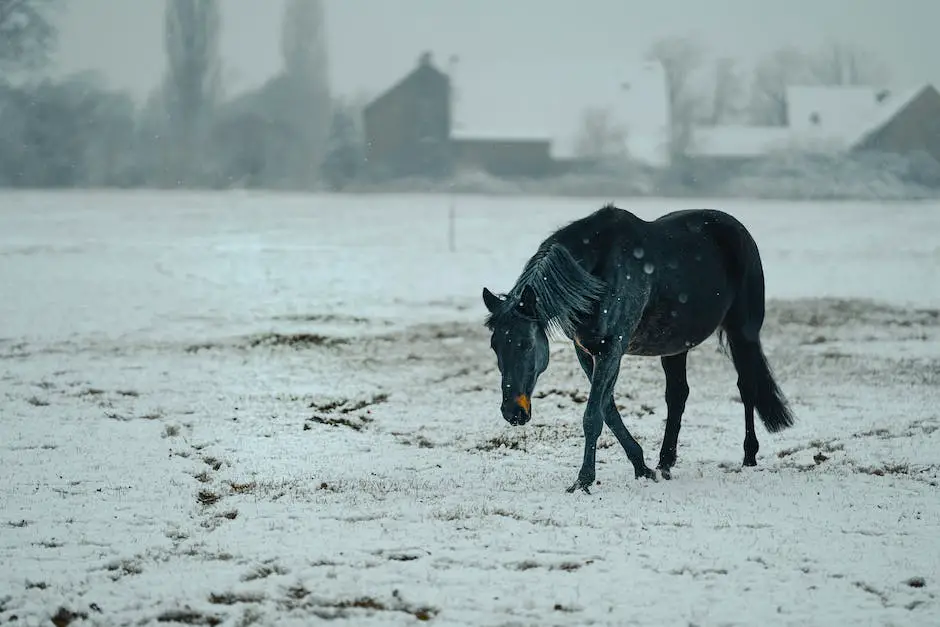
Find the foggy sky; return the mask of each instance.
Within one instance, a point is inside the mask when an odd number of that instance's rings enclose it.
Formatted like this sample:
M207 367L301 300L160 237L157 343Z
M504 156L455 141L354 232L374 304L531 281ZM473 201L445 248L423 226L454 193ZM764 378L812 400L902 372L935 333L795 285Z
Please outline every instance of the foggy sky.
M833 39L862 43L888 63L898 84L910 84L928 80L940 85L940 41L935 32L940 20L940 0L623 0L330 0L326 0L331 79L335 94L378 93L411 69L422 49L431 49L442 64L450 53L478 63L551 63L553 59L593 59L613 56L637 60L655 39L670 34L697 33L715 55L733 55L747 62L765 51L788 43L808 48ZM162 31L163 0L67 0L60 21L60 48L56 61L56 74L91 69L100 71L113 87L130 90L143 99L161 78L164 65ZM221 0L223 13L222 52L226 84L233 94L258 84L279 69L279 35L282 0Z

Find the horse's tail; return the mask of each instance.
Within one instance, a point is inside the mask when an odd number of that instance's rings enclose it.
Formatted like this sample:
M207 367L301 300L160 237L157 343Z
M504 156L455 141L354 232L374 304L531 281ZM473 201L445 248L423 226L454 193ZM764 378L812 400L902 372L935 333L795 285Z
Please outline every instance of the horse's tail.
M767 430L771 432L777 432L794 425L794 417L785 396L777 383L763 350L760 337L765 311L765 288L763 270L757 246L752 237L745 230L741 248L742 256L740 267L744 271L738 294L723 324L735 368L738 374L738 384L743 403L755 409Z
M771 368L764 354L759 340L753 341L729 332L728 337L733 361L739 377L738 384L742 399L746 406L750 406L755 409L768 432L777 432L794 425L794 417L785 396L776 381Z

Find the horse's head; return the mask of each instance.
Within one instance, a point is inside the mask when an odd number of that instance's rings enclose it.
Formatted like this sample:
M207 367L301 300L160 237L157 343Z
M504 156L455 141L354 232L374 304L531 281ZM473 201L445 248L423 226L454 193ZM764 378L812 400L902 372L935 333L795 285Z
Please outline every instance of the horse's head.
M526 286L516 301L498 296L487 289L483 288L483 300L491 315L487 324L492 332L491 347L495 353L502 380L502 398L501 411L505 420L515 426L526 424L531 418L531 399L537 379L546 370L549 360L549 342L542 325L538 322L536 308L536 295L532 287Z

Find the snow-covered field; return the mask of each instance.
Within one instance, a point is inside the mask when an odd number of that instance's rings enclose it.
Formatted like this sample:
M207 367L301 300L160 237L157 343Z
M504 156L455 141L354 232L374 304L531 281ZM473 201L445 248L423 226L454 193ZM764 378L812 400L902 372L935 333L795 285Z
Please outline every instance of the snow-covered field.
M546 625L937 625L940 604L940 204L842 204L642 200L617 203L647 218L688 205L729 209L751 228L763 251L770 302L764 336L768 354L797 413L797 426L773 437L762 430L758 469L741 469L743 422L732 365L711 340L690 356L691 391L673 481L640 482L610 434L603 435L594 495L565 494L581 462L580 417L587 386L569 346L556 344L550 369L539 383L531 425L513 430L498 416L498 376L482 322L481 288L508 289L539 240L555 227L598 208L604 200L457 197L456 253L447 246L448 197L115 193L0 194L0 624L87 624L308 625L330 620L337 624ZM655 464L664 424L663 378L657 359L626 358L617 390L625 420Z

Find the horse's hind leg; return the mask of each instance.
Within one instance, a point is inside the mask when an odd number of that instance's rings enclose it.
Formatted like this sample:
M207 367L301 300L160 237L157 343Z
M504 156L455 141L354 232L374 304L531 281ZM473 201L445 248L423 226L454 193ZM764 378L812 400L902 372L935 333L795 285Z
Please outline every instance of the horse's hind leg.
M610 394L604 405L604 422L615 436L623 448L628 458L634 467L636 478L648 478L656 480L656 473L646 465L642 448L626 427L617 409L613 394ZM577 357L582 368L588 379L592 380L594 365L594 361L591 355L575 344Z
M743 446L744 452L743 466L757 466L756 456L759 450L759 444L754 425L754 418L758 392L754 373L755 365L761 357L761 348L759 340L748 339L741 331L727 329L728 338L734 364L738 375L737 383L745 413L745 437Z
M681 427L681 421L689 394L689 387L687 381L687 351L676 355L662 357L661 360L666 379L665 386L665 399L667 407L667 417L658 468L665 479L671 479L671 468L676 464L678 435Z

